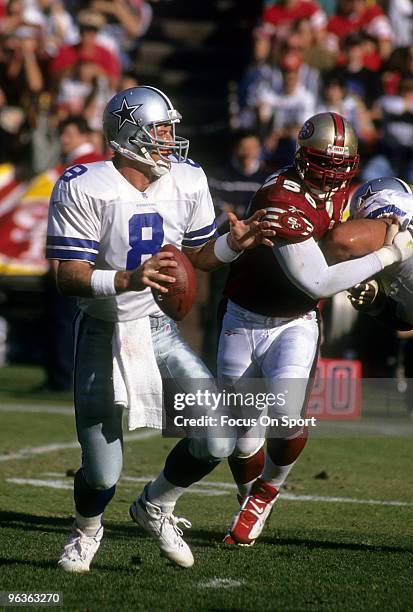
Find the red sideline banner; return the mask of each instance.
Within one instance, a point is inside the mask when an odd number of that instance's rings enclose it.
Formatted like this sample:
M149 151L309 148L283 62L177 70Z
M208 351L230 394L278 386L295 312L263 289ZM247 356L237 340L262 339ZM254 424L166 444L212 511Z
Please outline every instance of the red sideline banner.
M14 166L8 164L0 164L0 275L4 276L27 275L43 275L48 269L48 263L45 258L45 249L48 211L49 201L53 186L59 175L58 169L51 169L44 172L27 182L20 181L16 178Z
M358 420L361 416L361 362L356 360L319 359L317 367L313 389L310 397L306 416L332 420Z

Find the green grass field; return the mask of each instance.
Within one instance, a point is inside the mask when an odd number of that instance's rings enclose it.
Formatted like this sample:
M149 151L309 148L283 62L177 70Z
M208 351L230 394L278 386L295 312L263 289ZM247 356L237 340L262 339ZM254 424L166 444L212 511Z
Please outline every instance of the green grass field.
M174 442L156 435L139 440L143 432L139 430L126 435L124 473L105 519L106 535L89 574L78 575L66 574L56 569L56 562L71 525L73 475L79 464L79 450L75 443L75 430L68 397L31 393L30 389L42 381L39 370L23 368L3 368L0 372L0 521L0 591L63 592L63 609L71 610L232 611L276 610L283 611L320 610L413 610L413 520L412 451L411 436L377 435L335 438L315 436L309 443L272 515L261 539L251 548L226 547L220 542L238 504L225 462L180 501L176 513L192 520L193 527L184 534L195 555L195 566L187 571L172 567L159 553L152 541L129 520L128 511L130 503L146 481L159 471L168 450ZM405 428L411 427L406 417Z

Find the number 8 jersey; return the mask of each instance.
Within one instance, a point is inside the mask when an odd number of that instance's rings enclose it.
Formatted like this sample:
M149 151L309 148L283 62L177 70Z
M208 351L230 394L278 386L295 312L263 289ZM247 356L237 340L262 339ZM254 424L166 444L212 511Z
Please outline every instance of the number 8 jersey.
M188 160L184 163L172 163L170 172L151 183L143 193L135 188L115 167L111 161L98 162L70 167L60 178L53 189L49 211L46 255L48 259L84 261L104 270L133 270L158 251L163 244L170 243L178 247L200 247L216 234L214 210L205 174L197 164ZM148 288L140 292L127 292L114 296L102 298L78 298L79 308L95 318L113 321L125 321L152 315L158 316L162 314L152 296L152 291Z

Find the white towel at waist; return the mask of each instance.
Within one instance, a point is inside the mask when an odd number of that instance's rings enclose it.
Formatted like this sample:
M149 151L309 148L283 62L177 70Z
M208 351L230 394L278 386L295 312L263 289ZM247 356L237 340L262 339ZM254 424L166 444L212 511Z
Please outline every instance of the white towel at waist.
M157 365L153 347L149 316L134 320L115 323L112 341L113 369L114 403L120 407L128 408L128 429L132 430L141 427L150 427L160 429L162 425L162 379Z

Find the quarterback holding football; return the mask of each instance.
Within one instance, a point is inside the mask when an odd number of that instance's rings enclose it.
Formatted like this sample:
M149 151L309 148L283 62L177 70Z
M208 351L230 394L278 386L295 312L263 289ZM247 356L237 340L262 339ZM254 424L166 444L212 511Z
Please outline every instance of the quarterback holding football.
M196 268L209 270L236 259L244 249L267 243L274 233L268 221L260 221L265 211L259 210L243 222L230 213L230 233L216 238L214 210L205 174L198 164L187 158L189 141L175 133L181 116L164 93L151 86L138 86L119 92L108 102L103 119L104 134L114 153L112 160L73 166L65 171L56 184L51 198L46 256L59 262L57 281L61 293L78 297L79 310L75 325L75 406L78 437L82 450L82 464L74 479L75 520L72 531L58 563L64 571L87 572L103 537L102 514L113 496L123 466L122 411L128 409L128 427L161 427L163 382L167 381L170 393L176 380L186 384L185 392L194 391L191 379L203 380L208 387L213 384L211 373L180 336L175 322L160 309L151 290L167 297L168 289L178 283L177 264L173 249L161 249L166 244L183 250ZM168 455L163 471L130 506L130 516L155 539L165 556L178 565L189 568L193 563L193 557L178 525L189 526L189 522L173 515L174 504L190 485L210 472L229 451L230 440L185 438ZM175 310L178 319L184 311Z

